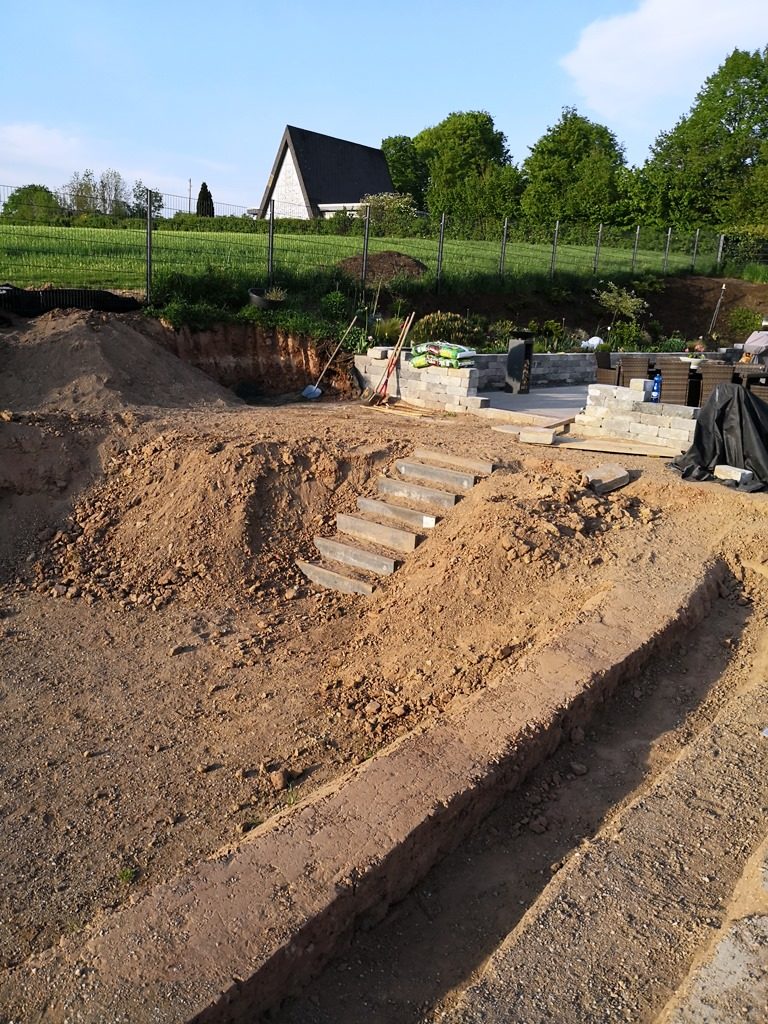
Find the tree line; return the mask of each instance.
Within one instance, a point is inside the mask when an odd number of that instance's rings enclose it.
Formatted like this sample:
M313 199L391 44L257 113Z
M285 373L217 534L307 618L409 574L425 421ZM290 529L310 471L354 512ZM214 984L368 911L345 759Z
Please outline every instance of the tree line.
M638 224L684 228L709 226L725 230L768 225L768 45L761 51L734 50L705 82L688 113L669 131L659 133L643 166L627 167L623 145L607 127L589 120L572 107L565 108L556 124L548 128L519 166L512 161L505 138L486 111L457 112L411 138L402 134L385 138L382 144L396 192L411 197L414 206L434 217L446 213L454 225L506 217L535 226L551 226L558 220L629 227Z
M468 237L496 236L499 224L506 218L533 238L551 230L557 220L575 227L602 224L623 228L640 226L688 230L707 227L752 238L768 238L768 47L753 52L735 49L705 82L690 109L671 130L659 133L643 165L628 167L623 146L606 126L589 120L572 107L564 108L558 121L545 132L518 166L511 158L506 138L487 111L455 112L412 137L397 134L381 141L396 195L366 196L377 233L433 234L445 213L453 234ZM100 217L114 221L146 217L147 188L138 180L131 191L119 172L110 169L99 176L88 170L74 174L58 196L43 185L27 185L12 192L4 204L0 219L20 223L96 223ZM215 215L213 198L205 181L197 197L196 218L180 213L165 224L188 229ZM335 234L358 231L361 225L342 211L327 222L296 222L296 230L316 229ZM216 228L235 230L261 230L266 226L245 216L216 218ZM159 218L163 207L162 195L152 189L152 215Z
M43 185L31 184L13 190L3 205L0 219L19 224L83 224L101 220L116 222L134 219L146 220L148 194L150 199L152 218L160 218L163 208L163 196L158 190L150 189L139 179L135 181L131 191L122 175L114 169L108 169L97 177L93 170L87 169L83 172L75 172L58 193ZM196 216L209 218L214 217L214 201L207 184L203 181L196 201Z

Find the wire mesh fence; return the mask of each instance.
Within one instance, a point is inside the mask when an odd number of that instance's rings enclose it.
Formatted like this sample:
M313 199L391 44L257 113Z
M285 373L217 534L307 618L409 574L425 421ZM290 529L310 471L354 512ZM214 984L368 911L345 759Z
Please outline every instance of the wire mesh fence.
M281 218L261 218L246 207L216 204L213 216L197 216L190 197L147 192L144 202L83 205L82 196L0 185L0 279L21 287L98 287L150 295L155 283L166 275L231 270L252 278L254 285L280 283L281 277L310 275L322 269L362 280L380 254L393 252L423 263L426 286L435 289L481 277L511 283L518 277L571 275L597 279L631 273L670 274L691 271L709 273L722 268L725 237L709 228L686 232L648 227L622 228L559 223L545 230L507 221L486 221L466 231L445 216L438 222L413 217L406 223L377 221L366 207L353 214L341 210L323 218L309 218L305 206L281 203Z

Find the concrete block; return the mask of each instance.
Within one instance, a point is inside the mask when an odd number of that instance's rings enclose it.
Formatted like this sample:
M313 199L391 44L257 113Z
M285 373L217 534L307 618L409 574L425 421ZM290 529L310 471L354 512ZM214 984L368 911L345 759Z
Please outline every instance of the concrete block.
M588 397L598 399L598 398L615 397L615 393L617 389L615 385L599 384L590 384L588 387Z
M520 443L530 444L549 445L554 444L556 433L552 430L543 428L523 427L519 431L518 439Z
M470 395L461 400L461 405L469 409L479 409L488 407L490 403L490 399L486 397L476 396L472 396Z
M630 380L629 388L633 391L639 391L651 394L653 387L653 381L640 378L637 378Z
M635 436L641 438L647 438L658 437L660 434L660 428L649 424L635 422L630 424L629 429L630 436Z
M686 430L682 430L666 427L661 427L658 432L659 437L672 441L679 441L689 444L692 439L692 433L690 433Z
M388 359L392 351L392 347L378 346L367 349L367 356L369 359L379 361Z
M617 464L606 463L592 470L586 471L582 476L582 485L587 486L599 494L603 494L624 486L630 482L630 474L624 467Z
M734 480L738 484L743 484L748 483L753 479L753 475L752 471L737 467L724 464L715 465L714 472L715 478L725 480Z
M699 409L694 407L670 404L671 403L661 403L658 407L664 415L672 417L678 417L686 419L694 419L698 417Z

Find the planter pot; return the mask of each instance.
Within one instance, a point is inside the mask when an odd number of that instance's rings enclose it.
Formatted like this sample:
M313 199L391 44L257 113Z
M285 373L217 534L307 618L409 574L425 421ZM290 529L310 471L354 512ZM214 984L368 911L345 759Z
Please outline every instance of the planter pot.
M278 308L282 305L282 300L271 299L265 298L264 289L258 289L252 288L248 291L250 304L263 309L268 310Z

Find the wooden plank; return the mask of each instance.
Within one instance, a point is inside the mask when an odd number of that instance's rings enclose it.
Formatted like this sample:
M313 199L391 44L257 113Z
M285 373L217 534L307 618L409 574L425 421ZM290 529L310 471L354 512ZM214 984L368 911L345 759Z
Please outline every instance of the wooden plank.
M569 441L558 438L555 443L555 447L593 452L668 458L675 457L685 450L681 447L670 447L654 446L619 438L594 438L578 441Z

